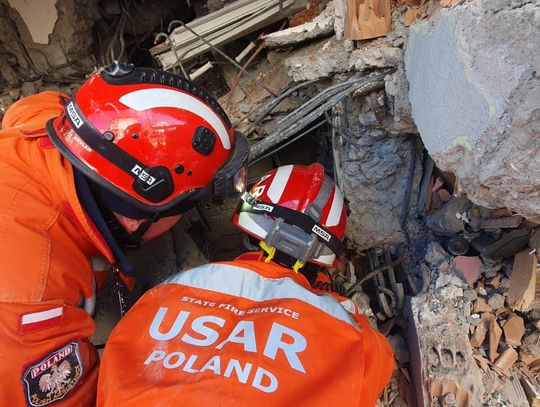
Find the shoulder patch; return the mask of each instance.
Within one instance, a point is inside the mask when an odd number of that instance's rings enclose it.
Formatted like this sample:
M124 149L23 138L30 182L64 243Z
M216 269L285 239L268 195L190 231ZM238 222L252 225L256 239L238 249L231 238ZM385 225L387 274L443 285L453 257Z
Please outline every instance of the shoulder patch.
M79 343L76 341L71 341L66 345L51 352L43 358L29 366L24 372L22 379L24 388L26 401L28 406L45 406L59 400L65 398L78 382L82 376L83 370L79 349Z

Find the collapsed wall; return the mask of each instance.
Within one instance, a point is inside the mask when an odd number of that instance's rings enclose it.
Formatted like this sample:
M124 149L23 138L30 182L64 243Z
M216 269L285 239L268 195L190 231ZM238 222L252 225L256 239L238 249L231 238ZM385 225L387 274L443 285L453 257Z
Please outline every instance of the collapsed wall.
M540 82L538 75L540 64L540 43L538 39L540 20L540 4L534 1L476 0L448 9L443 9L429 20L419 22L411 27L405 59L413 116L425 146L440 168L455 173L459 181L459 192L465 193L473 202L490 208L507 207L536 223L540 223L540 168L538 164L540 157L540 139L537 134L540 123Z

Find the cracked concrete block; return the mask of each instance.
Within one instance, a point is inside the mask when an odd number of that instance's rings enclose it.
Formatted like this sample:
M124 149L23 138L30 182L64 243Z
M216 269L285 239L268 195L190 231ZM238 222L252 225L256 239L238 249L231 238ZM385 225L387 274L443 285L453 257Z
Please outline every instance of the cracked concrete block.
M411 27L405 60L413 116L423 141L439 168L454 172L459 180L459 188L474 202L490 208L507 207L535 222L540 222L540 191L537 186L540 175L540 139L537 132L540 122L540 81L538 75L540 63L540 2L528 0L478 0L448 9L443 9L430 20L418 22Z
M403 52L400 48L388 47L378 47L376 48L372 48L356 50L351 53L351 60L354 66L358 71L362 71L373 68L379 68L396 67L403 61Z
M334 30L334 18L335 20L334 4L330 2L322 13L313 19L313 20L297 26L292 27L263 36L266 45L271 48L285 46L302 42L308 40L313 39L331 34Z
M468 324L460 322L458 315L460 311L456 309L450 300L445 300L440 297L434 298L433 293L418 295L412 299L410 309L412 317L409 321L408 340L411 357L411 368L418 401L418 405L434 405L439 398L450 392L460 401L457 405L462 406L479 405L483 392L483 385L480 370L474 361L471 347L468 336Z

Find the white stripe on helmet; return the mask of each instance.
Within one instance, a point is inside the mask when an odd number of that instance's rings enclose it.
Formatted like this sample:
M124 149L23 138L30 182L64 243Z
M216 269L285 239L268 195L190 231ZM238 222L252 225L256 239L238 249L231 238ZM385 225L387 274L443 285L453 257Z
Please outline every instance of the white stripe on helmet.
M320 255L319 257L311 259L312 260L317 262L323 264L327 265L332 266L336 256L335 254L326 254L324 255Z
M162 284L178 284L194 288L209 290L233 296L240 297L259 302L277 299L296 299L317 308L321 311L358 329L357 324L339 302L329 295L323 294L318 295L301 286L289 277L275 278L266 278L251 270L246 268L224 264L208 264L188 270L183 271L168 279Z
M183 109L192 112L208 122L217 134L222 143L223 147L227 150L231 148L229 136L227 131L220 117L209 107L197 98L189 94L184 92L161 88L152 88L134 91L126 94L121 97L119 101L128 107L137 111L142 111L154 108L163 107L169 107Z
M286 165L278 168L275 174L271 184L268 189L267 194L270 199L273 203L278 203L283 193L293 169L293 165Z
M335 187L334 190L334 194L331 207L328 216L326 223L326 226L329 227L335 226L339 223L341 216L343 208L343 198L339 188Z
M266 238L267 232L253 220L249 214L245 212L240 212L238 218L238 225L247 231L253 233L261 239Z

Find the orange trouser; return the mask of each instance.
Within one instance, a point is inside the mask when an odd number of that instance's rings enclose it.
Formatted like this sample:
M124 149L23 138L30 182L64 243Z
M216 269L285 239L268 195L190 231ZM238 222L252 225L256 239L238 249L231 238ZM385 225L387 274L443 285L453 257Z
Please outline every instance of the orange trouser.
M394 366L392 352L385 338L370 327L365 316L351 316L333 296L312 292L304 277L280 266L254 261L238 261L206 265L182 272L145 294L114 329L107 343L103 357L98 385L98 406L169 406L192 405L208 406L221 405L249 406L372 406L389 379Z

